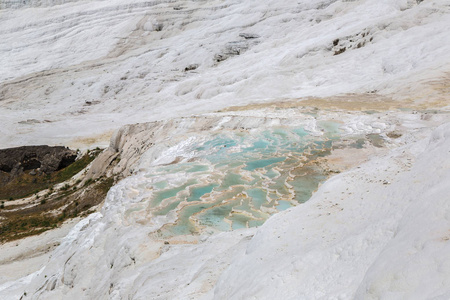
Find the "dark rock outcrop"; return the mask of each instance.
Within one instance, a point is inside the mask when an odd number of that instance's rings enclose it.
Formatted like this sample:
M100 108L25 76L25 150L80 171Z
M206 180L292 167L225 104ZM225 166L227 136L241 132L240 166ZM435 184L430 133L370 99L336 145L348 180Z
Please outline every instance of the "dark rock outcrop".
M251 33L240 33L239 36L244 38L247 39L255 39L260 37L259 35Z
M188 65L187 68L186 66L184 70L185 72L195 70L200 66L197 64L192 64Z
M52 147L43 145L44 146L26 146L4 149L0 149L0 171L10 173L19 174L24 171L37 169L41 172L48 174L64 168L74 162L77 156L76 152L65 147L59 146Z

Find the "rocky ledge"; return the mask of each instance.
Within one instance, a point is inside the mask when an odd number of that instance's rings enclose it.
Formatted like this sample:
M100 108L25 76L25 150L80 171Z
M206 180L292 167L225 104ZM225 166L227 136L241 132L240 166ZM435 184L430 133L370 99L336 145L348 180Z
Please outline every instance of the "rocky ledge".
M36 170L36 172L48 174L64 168L75 162L77 155L76 151L74 151L62 146L56 146L52 147L50 146L42 145L40 146L25 146L13 148L3 149L0 150L0 171L2 171L10 174L10 177L15 177L28 170Z

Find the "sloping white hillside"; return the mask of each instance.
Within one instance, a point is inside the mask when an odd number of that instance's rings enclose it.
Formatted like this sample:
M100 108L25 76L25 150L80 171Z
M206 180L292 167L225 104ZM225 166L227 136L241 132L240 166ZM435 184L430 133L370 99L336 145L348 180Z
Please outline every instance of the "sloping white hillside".
M330 96L342 93L379 93L391 97L421 102L429 101L428 96L443 97L442 80L447 80L450 55L448 39L449 7L445 0L427 0L418 5L414 0L364 1L303 0L299 1L124 1L78 1L55 5L66 1L26 1L27 5L19 9L7 8L0 12L0 95L2 120L0 143L3 147L27 144L65 144L82 147L94 141L105 145L112 131L125 124L211 111L228 106L309 96Z
M62 144L80 148L107 144L112 133L122 125L161 120L169 121L125 127L114 135L109 151L116 151L118 139L135 154L128 169L130 175L111 189L101 210L78 223L44 262L22 262L28 276L0 284L0 299L215 299L448 299L450 295L450 151L450 122L448 113L450 61L450 7L446 0L388 0L212 1L39 1L1 1L0 6L0 142L1 148L27 144ZM327 133L317 124L331 119L340 126L332 127L348 143L356 135L376 134L385 144L369 153L373 157L358 166L360 159L353 152L341 155L355 167L326 181L308 202L272 215L262 226L225 232L206 231L196 235L180 235L165 240L158 235L163 225L174 221L174 212L153 216L148 205L155 190L151 177L158 166L165 164L176 169L178 162L191 162L194 142L228 126L241 137L266 127L302 125L302 134L318 137ZM181 182L188 176L174 172L162 185ZM230 153L245 147L224 145ZM36 239L31 243L24 242L21 247L36 247ZM249 106L243 108L226 111L231 106ZM395 132L400 138L388 137Z
M397 149L387 156L374 159L358 168L327 181L308 203L291 211L274 216L259 230L249 243L246 249L221 276L214 295L222 299L279 298L288 299L447 299L450 294L450 272L449 213L448 182L450 174L450 128L448 124L437 129L430 138L421 141L411 147Z
M163 224L147 219L145 213L132 213L141 200L139 186L145 185L145 173L132 176L112 188L101 212L92 215L79 223L52 254L45 267L23 279L1 285L0 293L8 299L19 297L25 293L33 299L149 299L275 299L396 299L400 298L445 299L449 297L450 265L448 181L450 177L450 124L441 125L431 134L428 128L406 136L407 144L350 171L336 176L326 182L307 203L272 216L261 228L243 229L190 239L186 236L171 240L170 244L154 238L152 233Z

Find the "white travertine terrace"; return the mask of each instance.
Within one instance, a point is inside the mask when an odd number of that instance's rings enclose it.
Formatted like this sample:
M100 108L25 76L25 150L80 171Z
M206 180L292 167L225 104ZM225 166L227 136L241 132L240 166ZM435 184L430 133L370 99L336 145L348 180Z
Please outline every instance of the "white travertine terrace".
M423 103L430 101L445 102L450 56L448 41L449 10L445 0L427 0L418 5L415 0L352 1L312 0L292 1L178 1L110 0L104 1L26 1L24 7L2 9L0 15L0 113L2 120L0 131L0 144L5 147L27 144L62 144L84 149L93 143L106 146L111 133L122 125L166 119L213 111L228 106L314 96L325 97L348 93L376 93L399 100ZM241 33L255 34L260 37L246 39ZM217 63L217 54L229 58ZM197 69L185 71L190 65L198 65Z
M449 38L450 8L446 0L391 0L209 1L85 0L81 1L0 1L0 147L11 147L26 144L61 144L82 148L100 145L111 145L91 167L89 177L108 172L128 176L111 189L102 208L73 227L43 234L41 245L36 237L0 246L0 299L200 299L450 299L450 188L450 131L448 107L450 48ZM148 173L157 165L192 159L182 146L196 137L206 138L229 128L250 132L255 129L297 125L319 138L323 133L316 122L323 120L339 121L341 136L377 134L386 142L385 148L367 152L363 159L341 148L333 158L353 167L323 183L309 201L271 216L262 226L218 233L173 237L166 241L153 234L173 218L173 213L148 219L148 210L136 211L147 188ZM121 161L111 170L109 163L120 155ZM395 131L402 137L390 138L388 134ZM42 254L48 245L50 254Z

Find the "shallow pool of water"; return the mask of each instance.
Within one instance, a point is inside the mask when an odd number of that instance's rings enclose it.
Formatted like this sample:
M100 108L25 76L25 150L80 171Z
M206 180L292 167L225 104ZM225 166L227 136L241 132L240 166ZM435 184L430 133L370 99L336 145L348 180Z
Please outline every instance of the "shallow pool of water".
M273 213L285 210L308 200L312 194L327 177L324 171L313 163L317 158L328 155L336 142L340 140L340 123L332 121L321 121L317 125L324 135L319 136L311 135L303 128L276 128L249 133L241 131L216 134L208 140L199 143L194 147L198 157L188 162L180 162L172 165L156 167L148 171L147 178L162 178L167 174L180 179L178 184L161 180L153 180L151 186L152 193L147 209L153 216L175 213L177 220L162 227L159 234L164 237L187 234L203 233L207 228L223 231L259 226ZM348 145L351 147L362 148L367 139L359 138ZM381 143L377 137L372 136L370 140L375 144Z

